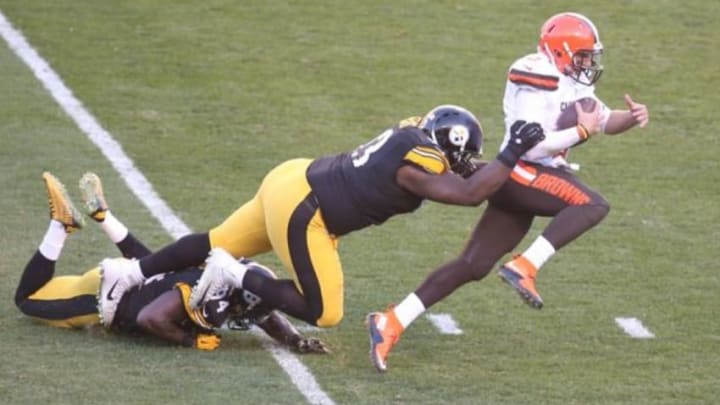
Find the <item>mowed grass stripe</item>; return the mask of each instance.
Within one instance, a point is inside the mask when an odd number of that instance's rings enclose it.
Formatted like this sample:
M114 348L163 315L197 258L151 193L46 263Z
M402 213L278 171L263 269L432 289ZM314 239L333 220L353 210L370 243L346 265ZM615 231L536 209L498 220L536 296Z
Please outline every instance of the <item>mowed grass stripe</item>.
M34 74L61 107L76 124L101 151L124 180L130 189L148 209L159 222L173 237L177 238L190 232L190 229L157 194L151 184L135 166L133 162L124 152L121 145L111 136L83 106L44 59L40 56L19 31L15 29L0 9L0 33L14 53L32 70ZM321 388L310 371L294 355L284 348L264 341L263 346L271 353L273 357L289 376L295 385L311 404L335 404L332 400Z

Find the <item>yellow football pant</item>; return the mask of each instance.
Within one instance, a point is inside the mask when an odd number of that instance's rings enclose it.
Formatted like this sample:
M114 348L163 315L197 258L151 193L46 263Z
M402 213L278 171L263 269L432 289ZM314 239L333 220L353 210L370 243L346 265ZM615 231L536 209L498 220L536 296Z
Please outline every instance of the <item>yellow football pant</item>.
M35 319L52 326L71 328L80 328L100 324L97 306L97 296L100 284L100 277L99 268L95 268L81 275L58 276L53 278L22 302L22 308L23 312Z
M296 159L282 163L267 174L255 196L234 212L221 224L209 232L211 247L222 247L236 257L249 257L272 250L290 272L296 287L307 298L322 299L322 313L316 322L318 326L325 327L337 325L343 317L343 273L337 249L337 239L328 232L316 203L312 204L311 188L306 179L306 172L311 160L307 159ZM318 286L320 291L303 291L303 286Z

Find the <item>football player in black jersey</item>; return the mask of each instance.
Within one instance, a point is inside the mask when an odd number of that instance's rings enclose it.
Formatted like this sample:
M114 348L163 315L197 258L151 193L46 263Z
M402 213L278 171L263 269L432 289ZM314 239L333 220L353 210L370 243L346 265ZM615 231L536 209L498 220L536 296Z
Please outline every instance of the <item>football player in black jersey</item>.
M300 352L324 353L328 350L319 339L303 337L285 317L265 304L260 298L246 290L229 288L212 297L197 309L191 309L188 304L191 288L201 276L202 270L198 268L187 269L166 273L147 279L142 285L129 289L120 297L112 323L104 324L113 331L131 334L148 333L173 343L205 350L213 350L220 345L220 335L215 331L221 327L246 330L254 324L278 341ZM47 172L43 174L50 206L50 225L38 249L25 268L16 291L15 304L25 314L53 326L80 328L103 324L97 297L101 282L99 269L95 268L81 275L55 276L55 263L59 259L63 245L68 235L83 226L84 220L69 198L64 187L57 178ZM95 174L87 173L79 182L88 213L101 227L125 257L113 260L145 256L151 252L110 212L103 194L100 180ZM271 270L253 261L243 259L243 265L261 277L275 277Z
M472 160L481 154L483 135L480 123L472 113L461 107L444 104L433 109L424 116L405 120L352 151L318 158L289 160L272 169L264 178L255 197L240 207L221 224L207 232L188 235L139 261L123 262L103 261L101 267L104 278L119 291L141 282L146 278L176 268L199 265L207 258L206 269L193 294L192 305L198 305L217 290L226 286L247 288L273 307L320 328L337 325L343 317L343 273L337 247L339 237L371 225L378 225L395 215L415 211L425 199L450 204L472 206L480 204L504 183L519 157L545 137L539 124L519 121L513 126L512 140L496 159L478 169ZM293 278L282 280L261 277L249 271L234 258L253 256L270 250L274 251Z

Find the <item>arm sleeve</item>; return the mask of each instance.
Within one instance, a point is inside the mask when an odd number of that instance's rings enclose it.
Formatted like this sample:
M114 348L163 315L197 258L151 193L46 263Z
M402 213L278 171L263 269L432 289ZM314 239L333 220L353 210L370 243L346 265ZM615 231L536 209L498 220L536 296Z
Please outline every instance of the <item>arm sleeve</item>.
M516 96L517 110L520 114L514 120L521 119L530 122L539 122L543 124L546 135L545 139L525 154L524 157L531 159L537 159L554 155L574 145L582 140L577 128L573 127L559 131L555 131L547 127L545 113L546 109L544 96L540 91L532 89L521 89Z
M196 309L191 308L190 303L190 296L192 291L192 287L185 283L177 283L175 286L180 293L184 309L189 319L196 325L206 329L212 329L217 326L212 324L210 320L206 316L202 308Z

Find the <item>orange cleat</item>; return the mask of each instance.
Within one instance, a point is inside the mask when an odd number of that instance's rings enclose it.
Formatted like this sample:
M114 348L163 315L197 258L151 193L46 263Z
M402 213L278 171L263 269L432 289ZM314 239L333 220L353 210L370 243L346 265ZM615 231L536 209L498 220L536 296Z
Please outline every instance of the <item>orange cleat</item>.
M543 301L536 289L535 282L537 272L537 268L530 262L521 255L517 255L510 261L501 266L498 274L501 279L513 287L527 304L531 307L540 310L543 306Z
M374 312L367 315L366 322L370 337L370 360L379 372L385 372L387 369L387 358L392 348L398 341L404 329L398 320L392 308L390 308L385 312Z

